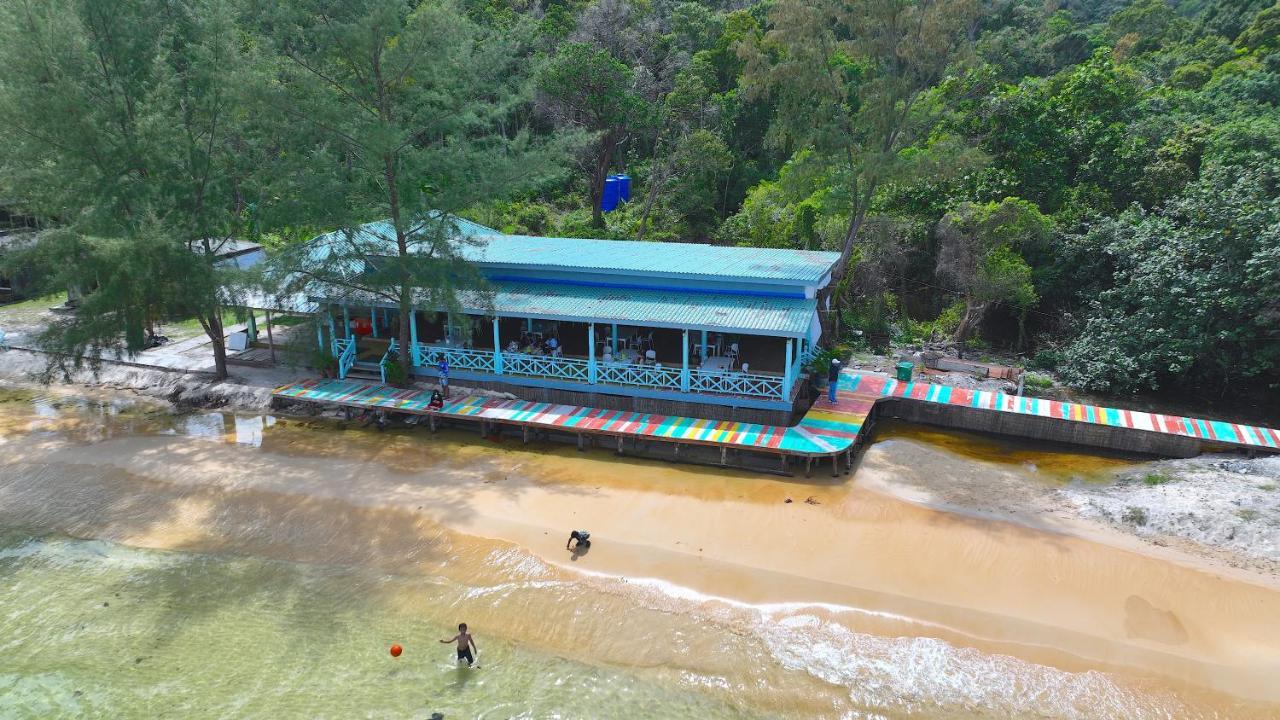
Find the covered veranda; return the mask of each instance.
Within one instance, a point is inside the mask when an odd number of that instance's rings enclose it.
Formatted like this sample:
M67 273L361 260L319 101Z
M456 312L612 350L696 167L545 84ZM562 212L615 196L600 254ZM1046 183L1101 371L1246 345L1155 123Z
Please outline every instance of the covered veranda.
M416 373L435 378L442 360L447 361L451 379L498 381L521 385L775 409L790 406L816 324L815 300L807 299L535 283L499 284L489 294L469 293L462 297L463 313L450 313L432 308L416 309L410 327L412 363ZM333 349L342 375L358 363L376 369L380 362L398 351L399 313L394 307L350 296L343 302L324 306Z

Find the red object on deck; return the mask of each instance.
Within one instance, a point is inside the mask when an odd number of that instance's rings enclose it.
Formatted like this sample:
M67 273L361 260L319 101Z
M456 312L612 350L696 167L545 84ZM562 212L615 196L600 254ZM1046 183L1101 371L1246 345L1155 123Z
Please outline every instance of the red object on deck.
M390 654L394 657L399 657L402 653L402 647L398 644L392 644L390 648Z
M352 329L355 334L362 336L366 336L372 334L373 329L371 320L366 318L358 318L352 322Z

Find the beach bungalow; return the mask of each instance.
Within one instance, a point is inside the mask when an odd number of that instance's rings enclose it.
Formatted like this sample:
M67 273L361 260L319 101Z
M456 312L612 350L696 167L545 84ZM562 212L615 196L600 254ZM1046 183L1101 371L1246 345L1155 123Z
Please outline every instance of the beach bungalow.
M839 254L829 252L509 235L463 220L456 220L459 253L482 272L490 288L461 293L461 313L425 304L403 319L395 304L348 289L322 285L307 292L321 319L318 343L338 358L340 375L378 374L383 360L399 352L399 323L408 322L413 346L408 349L415 373L435 379L442 360L447 362L451 382L510 392L526 399L646 412L677 413L734 420L785 421L800 402L802 369L820 338L817 294L828 284ZM358 230L363 248L385 243L392 255L394 232L387 222L371 222ZM324 254L330 245L352 240L345 230L313 239L310 252Z

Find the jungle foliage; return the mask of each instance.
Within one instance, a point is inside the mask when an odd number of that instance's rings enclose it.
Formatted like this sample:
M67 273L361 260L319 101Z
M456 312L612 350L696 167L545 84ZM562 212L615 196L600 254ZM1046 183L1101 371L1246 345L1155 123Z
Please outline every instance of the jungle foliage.
M177 224L189 238L245 231L287 238L405 212L396 228L413 228L430 208L449 210L507 232L801 248L842 253L827 321L834 340L854 334L946 337L1021 351L1081 387L1119 393L1190 387L1228 393L1280 393L1280 6L1265 0L569 0L293 0L200 0L181 13L159 0L143 21L152 32L124 43L95 29L110 29L101 0L59 0L62 17L39 12L40 3L13 0L5 25L40 21L59 33L6 28L15 69L0 84L0 198L83 238L133 239L142 259L165 273L173 257L154 253L157 223ZM229 109L214 128L202 121L203 105L182 102L193 80L218 88ZM598 211L604 177L622 171L633 176L633 200L610 214ZM227 80L203 71L228 22L237 28ZM407 302L406 280L452 271L403 265L380 291ZM198 212L191 211L184 163L156 164L167 153L210 178ZM129 248L94 240L95 253L121 253ZM39 45L45 36L63 38L55 56ZM205 298L221 297L211 276ZM63 236L62 247L88 252Z

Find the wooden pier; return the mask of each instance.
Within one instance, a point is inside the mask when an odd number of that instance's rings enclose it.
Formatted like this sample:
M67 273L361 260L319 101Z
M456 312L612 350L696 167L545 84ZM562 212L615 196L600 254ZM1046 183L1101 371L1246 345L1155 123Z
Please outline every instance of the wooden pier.
M592 444L624 452L628 441L671 444L678 459L682 445L719 449L720 465L728 465L729 454L751 453L776 456L780 472L791 473L791 464L802 464L807 476L815 465L829 462L833 475L852 471L854 452L862 442L876 404L908 409L904 417L965 429L1158 455L1193 455L1207 447L1241 449L1252 452L1280 452L1280 430L1261 427L1024 397L918 382L901 382L883 375L845 370L839 381L836 403L822 396L796 426L786 427L467 395L447 401L439 411L429 409L430 390L396 388L374 383L349 380L302 380L277 388L273 395L283 399L363 410L368 409L424 416L433 430L440 421L476 422L485 433L500 427L517 427L526 443L532 433L565 433L576 436L580 450Z

